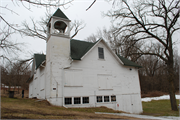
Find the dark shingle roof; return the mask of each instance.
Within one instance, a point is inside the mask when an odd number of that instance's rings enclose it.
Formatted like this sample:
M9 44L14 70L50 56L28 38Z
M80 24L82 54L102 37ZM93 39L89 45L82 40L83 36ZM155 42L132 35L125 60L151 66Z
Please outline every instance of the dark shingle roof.
M95 43L83 41L72 39L70 41L71 49L70 47L71 51L71 58L74 60L81 60L82 57L98 42L95 42ZM122 61L125 66L129 66L141 68L143 67L131 61L126 58L123 57L119 55L117 55L120 60ZM40 54L35 54L34 57L35 55L36 66L36 70L46 58L46 55Z
M73 39L72 38L70 42L71 48L71 58L74 60L80 60L82 56L86 54L96 43L81 41Z
M46 55L42 54L34 54L35 64L36 71L38 68L46 58ZM30 76L28 80L25 82L28 83L32 80L34 75Z
M62 18L67 19L69 20L67 16L58 8L54 14L52 15L54 16Z
M71 47L71 58L74 60L80 60L82 56L86 54L97 42L94 43L90 42L81 41L73 39L70 41ZM139 65L131 61L126 58L123 57L119 55L117 55L121 61L122 61L125 66L129 66L141 68L142 66Z
M126 66L131 66L141 68L143 67L131 61L126 58L123 57L119 55L117 55L124 64Z
M46 59L46 55L42 54L34 54L36 66L36 69L40 66L42 62Z

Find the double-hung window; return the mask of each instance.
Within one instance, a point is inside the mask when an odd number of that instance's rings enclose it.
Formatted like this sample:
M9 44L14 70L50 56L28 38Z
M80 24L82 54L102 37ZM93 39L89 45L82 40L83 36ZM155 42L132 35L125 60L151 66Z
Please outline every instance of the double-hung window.
M100 47L98 47L98 51L99 57L100 59L104 59L104 49Z

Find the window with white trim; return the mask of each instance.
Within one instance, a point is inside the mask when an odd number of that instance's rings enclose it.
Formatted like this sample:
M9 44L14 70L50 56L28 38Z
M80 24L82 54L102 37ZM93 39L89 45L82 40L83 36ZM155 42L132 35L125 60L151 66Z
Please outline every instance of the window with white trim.
M65 99L65 105L72 104L72 98L70 97L66 98Z
M104 102L109 102L109 96L104 96Z
M89 97L83 97L83 104L85 104L89 103Z
M111 97L111 102L116 102L116 97L117 96L113 95Z
M81 98L79 97L74 97L74 104L81 104Z
M97 102L102 102L102 96L97 96Z

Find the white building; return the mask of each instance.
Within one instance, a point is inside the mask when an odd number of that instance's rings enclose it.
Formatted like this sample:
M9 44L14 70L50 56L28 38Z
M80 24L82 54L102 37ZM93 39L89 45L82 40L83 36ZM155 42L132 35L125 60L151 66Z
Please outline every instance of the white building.
M70 21L59 8L49 20L48 27L47 51L46 55L40 54L35 54L33 64L31 78L28 80L29 84L29 98L37 97L39 99L47 99L51 104L59 106L70 107L94 107L105 106L112 109L117 110L133 113L142 113L142 108L138 70L141 66L120 56L113 53L112 51L103 39L101 39L94 43L70 39L70 33L69 29Z

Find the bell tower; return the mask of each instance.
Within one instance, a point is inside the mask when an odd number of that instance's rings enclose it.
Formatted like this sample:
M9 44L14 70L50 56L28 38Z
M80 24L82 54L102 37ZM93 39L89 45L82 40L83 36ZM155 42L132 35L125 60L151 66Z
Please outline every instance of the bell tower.
M62 36L66 37L70 37L70 22L71 22L63 12L58 8L56 11L51 17L47 25L47 38L51 37L49 36L51 35ZM49 40L48 38L47 41Z
M51 59L53 60L59 58L57 57L61 58L65 57L69 58L70 56L70 22L71 22L65 14L58 8L54 14L51 17L47 25L47 37L46 44L47 42L46 53L46 61L47 61Z
M70 66L71 59L70 56L70 22L71 22L65 14L58 8L54 14L51 17L47 25L47 29L46 52L46 88L48 88L46 91L46 95L47 99L50 98L52 99L50 100L56 99L62 97L61 93L63 78L63 74L62 74L64 69Z

